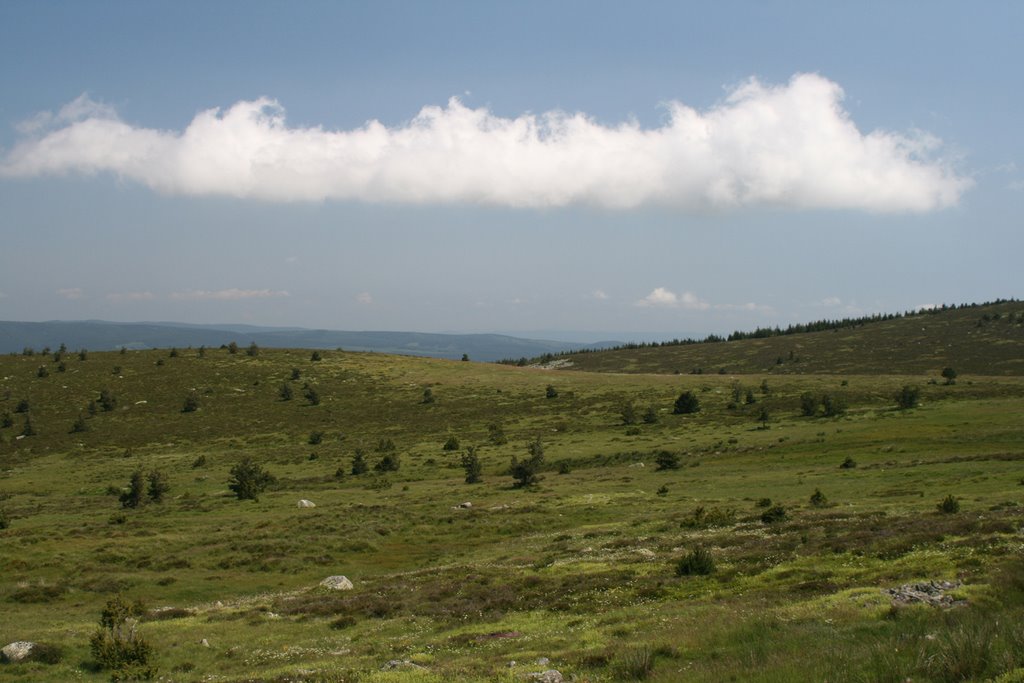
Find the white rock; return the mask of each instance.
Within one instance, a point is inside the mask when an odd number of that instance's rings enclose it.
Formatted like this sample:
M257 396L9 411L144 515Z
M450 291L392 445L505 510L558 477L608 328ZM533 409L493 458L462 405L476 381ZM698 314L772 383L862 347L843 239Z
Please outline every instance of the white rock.
M27 641L15 641L3 647L0 651L2 661L13 662L19 662L28 657L35 645L35 643Z
M336 575L328 577L321 581L319 585L330 590L350 590L354 587L352 582L346 577L342 575Z
M315 508L316 504L310 500L304 499L298 500L297 507L300 508Z

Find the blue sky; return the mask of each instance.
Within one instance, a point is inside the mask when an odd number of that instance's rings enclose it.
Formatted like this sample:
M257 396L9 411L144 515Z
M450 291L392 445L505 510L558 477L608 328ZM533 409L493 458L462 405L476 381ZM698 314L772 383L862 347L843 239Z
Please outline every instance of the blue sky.
M0 319L227 322L331 328L478 332L631 338L670 337L1023 295L1024 136L1021 131L1024 4L1013 2L710 3L482 2L264 3L6 2L0 13Z

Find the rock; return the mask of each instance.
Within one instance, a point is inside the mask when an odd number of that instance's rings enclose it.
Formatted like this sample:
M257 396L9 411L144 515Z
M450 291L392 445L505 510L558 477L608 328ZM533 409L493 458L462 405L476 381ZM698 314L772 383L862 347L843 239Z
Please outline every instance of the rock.
M297 508L315 508L316 504L308 499L302 499L298 501Z
M960 582L938 581L930 581L903 585L897 588L883 589L883 592L890 596L894 604L901 604L922 603L938 607L950 607L962 605L965 601L955 599L945 593L961 586Z
M545 657L541 657L536 660L535 664L538 666L547 666L550 662L549 658Z
M656 557L655 553L649 549L645 548L638 548L635 552L643 557L648 559L652 559Z
M382 671L391 671L395 670L400 671L426 670L426 668L409 660L399 660L391 660L384 664L381 668Z
M461 509L470 509L473 507L472 503L467 501L452 507L452 509L458 510Z
M336 575L328 577L321 581L319 585L330 590L352 590L354 586L352 582L347 577L340 575Z
M563 676L559 671L552 669L541 672L537 672L529 674L531 680L540 683L563 683Z
M199 644L203 647L209 648L211 646L206 638L204 638L199 641Z
M28 657L35 645L35 643L27 641L15 641L3 647L0 651L0 659L6 662L16 663L24 660Z

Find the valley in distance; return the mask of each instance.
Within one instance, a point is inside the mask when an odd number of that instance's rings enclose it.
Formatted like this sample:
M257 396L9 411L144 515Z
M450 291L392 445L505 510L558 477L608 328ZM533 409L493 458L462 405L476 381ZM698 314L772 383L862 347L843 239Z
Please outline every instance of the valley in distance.
M51 328L43 337L0 324L0 479L0 680L27 681L81 680L410 682L473 681L764 681L1024 682L1024 302L1000 301L658 344L605 344L613 348L528 348L516 341L492 355L465 347L416 357L399 347L360 352L355 344L306 342L283 348L261 336L286 332L228 328L228 337L182 337L143 349L72 342Z

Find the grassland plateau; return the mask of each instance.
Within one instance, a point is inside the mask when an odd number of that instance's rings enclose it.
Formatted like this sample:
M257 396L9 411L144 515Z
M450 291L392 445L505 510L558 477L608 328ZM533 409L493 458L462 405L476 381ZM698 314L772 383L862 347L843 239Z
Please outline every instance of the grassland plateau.
M529 680L622 681L1024 681L1024 304L1009 301L815 332L713 343L565 355L556 369L346 352L248 347L100 352L53 347L0 357L0 639L40 644L26 662L0 664L0 681L104 680L147 676L166 681L525 681ZM103 610L121 596L133 635L148 648L144 669L103 667L95 643ZM274 477L254 499L240 499L229 486L247 457L251 466ZM339 574L352 580L352 590L330 591L319 582ZM479 462L479 483L465 483L474 457Z

